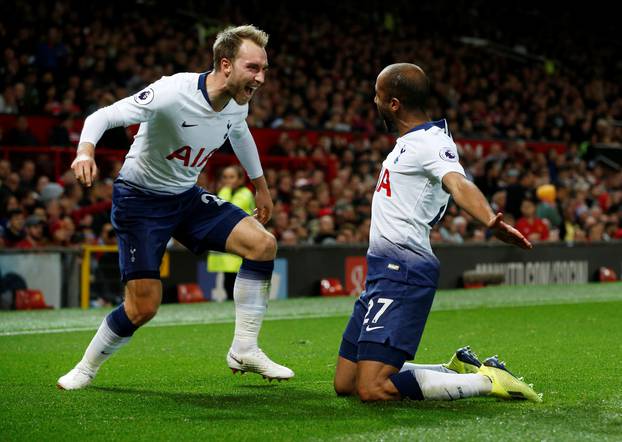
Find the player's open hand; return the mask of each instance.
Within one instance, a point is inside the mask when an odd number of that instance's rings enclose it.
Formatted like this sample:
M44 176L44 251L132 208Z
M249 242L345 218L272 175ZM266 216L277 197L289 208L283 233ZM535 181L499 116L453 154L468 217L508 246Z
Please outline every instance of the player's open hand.
M256 202L256 207L254 215L259 222L264 225L271 219L273 208L273 203L269 191L257 191L255 198Z
M510 244L515 245L524 249L530 249L534 247L518 230L503 221L503 213L497 213L488 224L488 226L491 230L494 236L503 241Z
M76 157L72 163L71 167L78 181L87 187L91 186L98 174L98 170L94 158L94 145L90 143L81 143L78 149Z

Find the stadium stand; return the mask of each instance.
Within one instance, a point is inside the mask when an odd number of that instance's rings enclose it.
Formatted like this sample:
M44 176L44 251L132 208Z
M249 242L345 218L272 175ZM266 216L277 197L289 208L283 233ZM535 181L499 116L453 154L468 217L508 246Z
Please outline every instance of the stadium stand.
M111 185L136 128L111 130L102 139L98 153L102 174L93 189L81 189L67 168L84 118L94 110L135 92L160 77L179 71L204 71L211 65L209 48L218 29L228 23L259 22L272 35L268 53L272 71L265 86L253 101L248 121L259 143L266 174L276 205L270 228L282 244L365 243L369 227L370 204L381 160L391 146L373 105L373 82L380 68L392 60L411 60L425 67L432 80L431 118L447 117L467 171L493 204L533 240L578 242L622 239L622 175L619 158L622 140L620 66L609 63L616 46L601 44L610 22L598 22L587 11L583 32L564 28L575 7L557 13L553 22L545 5L519 14L496 4L492 12L485 2L440 3L417 8L416 26L407 25L413 6L401 1L376 6L374 15L333 4L340 14L306 14L303 22L293 12L249 1L228 15L203 2L193 2L194 10L210 10L209 16L190 13L184 0L174 15L151 2L94 8L82 2L64 0L36 6L26 2L4 3L0 8L0 147L0 246L29 247L52 245L106 244L102 232L109 218ZM455 243L488 241L488 233L471 222L469 215L452 206L431 236L434 242ZM216 192L218 170L233 160L226 148L213 158L198 184ZM532 35L524 24L542 29L538 36ZM19 30L9 17L21 16ZM506 26L492 27L501 20Z

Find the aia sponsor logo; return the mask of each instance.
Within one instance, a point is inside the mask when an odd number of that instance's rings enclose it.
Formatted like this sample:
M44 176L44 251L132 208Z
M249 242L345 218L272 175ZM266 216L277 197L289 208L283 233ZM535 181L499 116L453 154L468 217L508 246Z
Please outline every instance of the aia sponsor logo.
M208 152L207 148L199 148L198 153L194 155L193 149L189 146L183 146L166 156L166 160L171 160L179 161L183 162L183 167L203 167L207 162L211 156L215 153L217 149L214 149Z
M378 182L376 189L376 192L381 192L381 189L385 191L387 197L391 197L391 193L390 173L388 169L383 169L380 175L381 177Z

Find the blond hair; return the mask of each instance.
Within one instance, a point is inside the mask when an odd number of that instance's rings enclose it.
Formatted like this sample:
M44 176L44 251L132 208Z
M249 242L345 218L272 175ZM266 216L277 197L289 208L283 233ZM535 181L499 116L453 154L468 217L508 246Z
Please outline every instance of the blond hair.
M262 48L266 47L269 38L268 34L253 25L244 25L235 27L229 27L218 33L213 47L214 61L214 67L215 71L219 71L220 67L220 63L223 58L234 60L243 41L248 39Z

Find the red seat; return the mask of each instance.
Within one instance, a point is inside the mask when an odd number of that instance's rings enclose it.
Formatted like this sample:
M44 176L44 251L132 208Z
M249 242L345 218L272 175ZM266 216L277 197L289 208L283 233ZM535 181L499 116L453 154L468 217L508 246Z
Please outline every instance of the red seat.
M202 290L198 284L194 283L190 283L186 284L177 284L177 295L179 303L191 303L202 302L206 301L204 294Z
M320 281L320 296L342 296L346 295L345 291L341 282L338 278L325 278Z
M47 309L54 308L47 305L43 294L41 290L35 289L23 289L21 290L16 290L15 305L16 310L24 310Z

